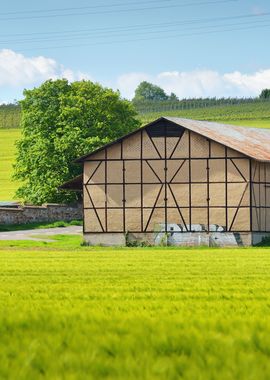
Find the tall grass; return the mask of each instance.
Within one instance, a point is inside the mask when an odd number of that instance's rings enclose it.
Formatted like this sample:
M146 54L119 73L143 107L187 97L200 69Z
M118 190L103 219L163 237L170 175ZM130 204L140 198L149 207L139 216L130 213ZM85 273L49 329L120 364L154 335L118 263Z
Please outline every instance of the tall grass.
M270 371L270 303L270 251L266 249L207 250L147 249L88 249L82 250L56 251L2 250L0 254L0 355L1 359L0 378L7 379L163 379L251 379L268 379Z

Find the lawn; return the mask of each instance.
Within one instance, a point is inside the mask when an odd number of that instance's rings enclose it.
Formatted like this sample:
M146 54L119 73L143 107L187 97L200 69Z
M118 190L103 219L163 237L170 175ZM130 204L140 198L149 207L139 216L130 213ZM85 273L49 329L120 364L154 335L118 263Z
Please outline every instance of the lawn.
M67 242L47 243L30 242L11 248L11 242L1 242L0 253L0 354L1 360L0 379L137 379L206 379L270 379L270 250L264 248L232 249L122 248L99 248L79 247L79 237L66 237Z
M21 129L0 129L0 178L1 182L0 191L0 201L12 200L15 194L15 192L18 187L18 183L11 180L12 175L13 171L12 165L14 164L15 160L15 151L16 153L15 141L19 139L21 134Z

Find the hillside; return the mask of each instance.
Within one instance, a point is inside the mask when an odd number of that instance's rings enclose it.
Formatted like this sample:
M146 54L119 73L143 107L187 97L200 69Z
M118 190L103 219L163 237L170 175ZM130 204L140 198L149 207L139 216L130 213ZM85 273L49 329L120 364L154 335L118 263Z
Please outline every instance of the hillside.
M270 128L270 102L253 103L234 105L219 106L204 108L198 108L186 110L181 110L153 112L139 115L142 125L164 115L168 116L172 116L221 122L253 127L264 128ZM20 110L17 108L7 110L7 116L0 106L0 177L1 181L0 192L0 200L12 200L18 184L11 181L12 171L12 165L15 159L15 148L14 143L20 136L20 128L11 127L11 125L15 126L15 119L18 126L19 124L20 114ZM9 123L3 124L5 120L9 120ZM10 129L2 127L7 124Z
M21 113L20 106L15 104L10 104L6 105L4 104L0 106L0 129L2 128L6 129L13 128L18 128L20 123L21 115Z
M255 103L241 104L233 105L217 106L213 107L178 110L161 110L163 111L144 113L139 116L143 124L147 123L156 118L164 115L169 116L181 117L193 119L215 121L243 125L265 128L270 127L270 102L259 102Z
M159 110L151 111L151 107L149 108L150 112L139 112L143 108L138 108L139 118L143 124L163 115L181 117L204 120L226 122L231 122L235 124L243 125L243 121L246 121L247 126L258 126L258 120L261 127L268 127L268 123L270 119L270 101L256 101L248 103L244 102L239 104L226 104L217 106L203 107L197 107L193 108L192 103L189 105L189 109L172 109L172 105L163 101L163 105L160 101L154 108ZM0 105L0 129L19 128L21 113L19 105Z
M243 102L239 104L227 104L215 106L203 107L196 106L196 103L190 103L189 108L181 109L181 102L179 105L180 109L172 109L177 107L165 102L159 102L158 105L152 106L156 110L151 112L151 107L147 108L149 112L143 112L141 107L138 108L139 117L143 124L163 115L183 117L187 118L213 121L232 122L236 125L239 121L241 126L243 120L247 120L247 125L257 126L256 121L259 120L261 125L267 127L270 119L270 101L256 101L252 102ZM19 105L0 105L0 128L18 128L20 123L21 113Z

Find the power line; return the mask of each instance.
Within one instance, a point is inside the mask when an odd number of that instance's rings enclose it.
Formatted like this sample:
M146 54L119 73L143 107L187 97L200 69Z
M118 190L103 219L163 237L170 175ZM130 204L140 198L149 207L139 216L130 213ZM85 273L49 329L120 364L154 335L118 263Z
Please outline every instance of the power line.
M106 41L94 43L79 44L73 45L49 46L51 47L42 47L43 50L52 49L73 48L77 47L81 47L101 45L107 45L123 43L127 43L144 41L155 40L175 38L183 37L187 37L196 35L200 35L228 32L254 29L263 28L269 28L270 24L265 24L263 25L248 26L241 28L233 28L220 30L204 31L197 32L193 33L180 34L165 36L163 34L159 36L149 37L151 38L142 38L127 40L122 40ZM41 47L32 47L34 48L23 49L24 51L28 51L36 49L38 49Z
M212 5L226 3L236 2L239 0L209 0L207 1L203 1L181 4L162 5L158 6L144 7L117 9L94 11L88 11L73 13L64 13L54 14L47 15L41 14L43 15L24 16L0 18L0 21L25 20L36 19L54 18L58 17L75 16L89 15L118 13L122 13L152 10L162 9L166 9L184 7L207 5Z
M208 18L197 19L185 20L181 20L173 22L152 23L148 24L136 24L127 26L109 27L102 27L86 29L77 29L58 31L26 33L21 33L5 34L1 37L7 37L27 36L50 35L56 35L76 33L101 32L107 32L124 31L140 29L147 29L155 27L166 27L178 25L187 25L205 23L231 20L257 18L269 17L270 12L266 12L259 14L247 14L235 16L220 17Z
M73 11L80 10L93 9L112 8L121 6L125 6L143 4L148 4L153 3L164 2L166 3L172 1L176 1L174 0L145 0L139 1L139 0L135 2L125 2L115 3L107 5L106 4L100 5L85 6L79 7L56 8L46 9L29 10L19 11L1 12L1 15L16 15L33 13L60 12Z
M35 42L43 42L58 41L60 42L66 40L87 39L90 37L100 38L117 37L125 37L129 33L133 33L135 30L127 30L122 33L118 31L110 32L109 35L107 31L96 35L91 32L84 33L73 35L54 37L32 38L17 40L0 40L0 44L11 44L9 43L21 44ZM238 26L244 25L251 26L260 22L262 27L263 25L261 20L250 20L239 23L219 24L198 26L194 27L187 26L180 28L184 31L187 30L202 30L211 28L220 28ZM160 26L157 30L145 30L142 27L139 32L137 30L135 35L139 35L163 33L168 33L180 31L177 29L160 30ZM173 26L167 25L165 27L171 27ZM267 20L262 21L267 23Z

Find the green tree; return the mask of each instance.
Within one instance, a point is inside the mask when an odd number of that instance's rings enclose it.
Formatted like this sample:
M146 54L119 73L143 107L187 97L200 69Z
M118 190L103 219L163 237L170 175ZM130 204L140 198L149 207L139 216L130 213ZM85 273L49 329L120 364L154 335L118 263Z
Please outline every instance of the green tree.
M172 101L179 101L179 99L176 94L172 92L169 97L169 100Z
M77 175L81 173L81 167L73 162L75 158L90 152L115 139L139 127L139 123L136 119L136 113L132 105L129 101L121 99L119 92L104 88L98 84L87 81L69 83L66 79L53 81L47 81L38 88L24 91L24 98L20 103L22 111L22 138L17 144L18 150L14 178L23 182L16 195L22 199L37 204L48 202L70 202L76 200L77 194L69 192L58 191L59 185Z
M146 81L142 81L136 89L135 92L134 101L140 101L144 100L161 101L168 100L168 96L163 89Z
M270 99L270 89L266 89L262 90L262 91L260 95L260 99Z

